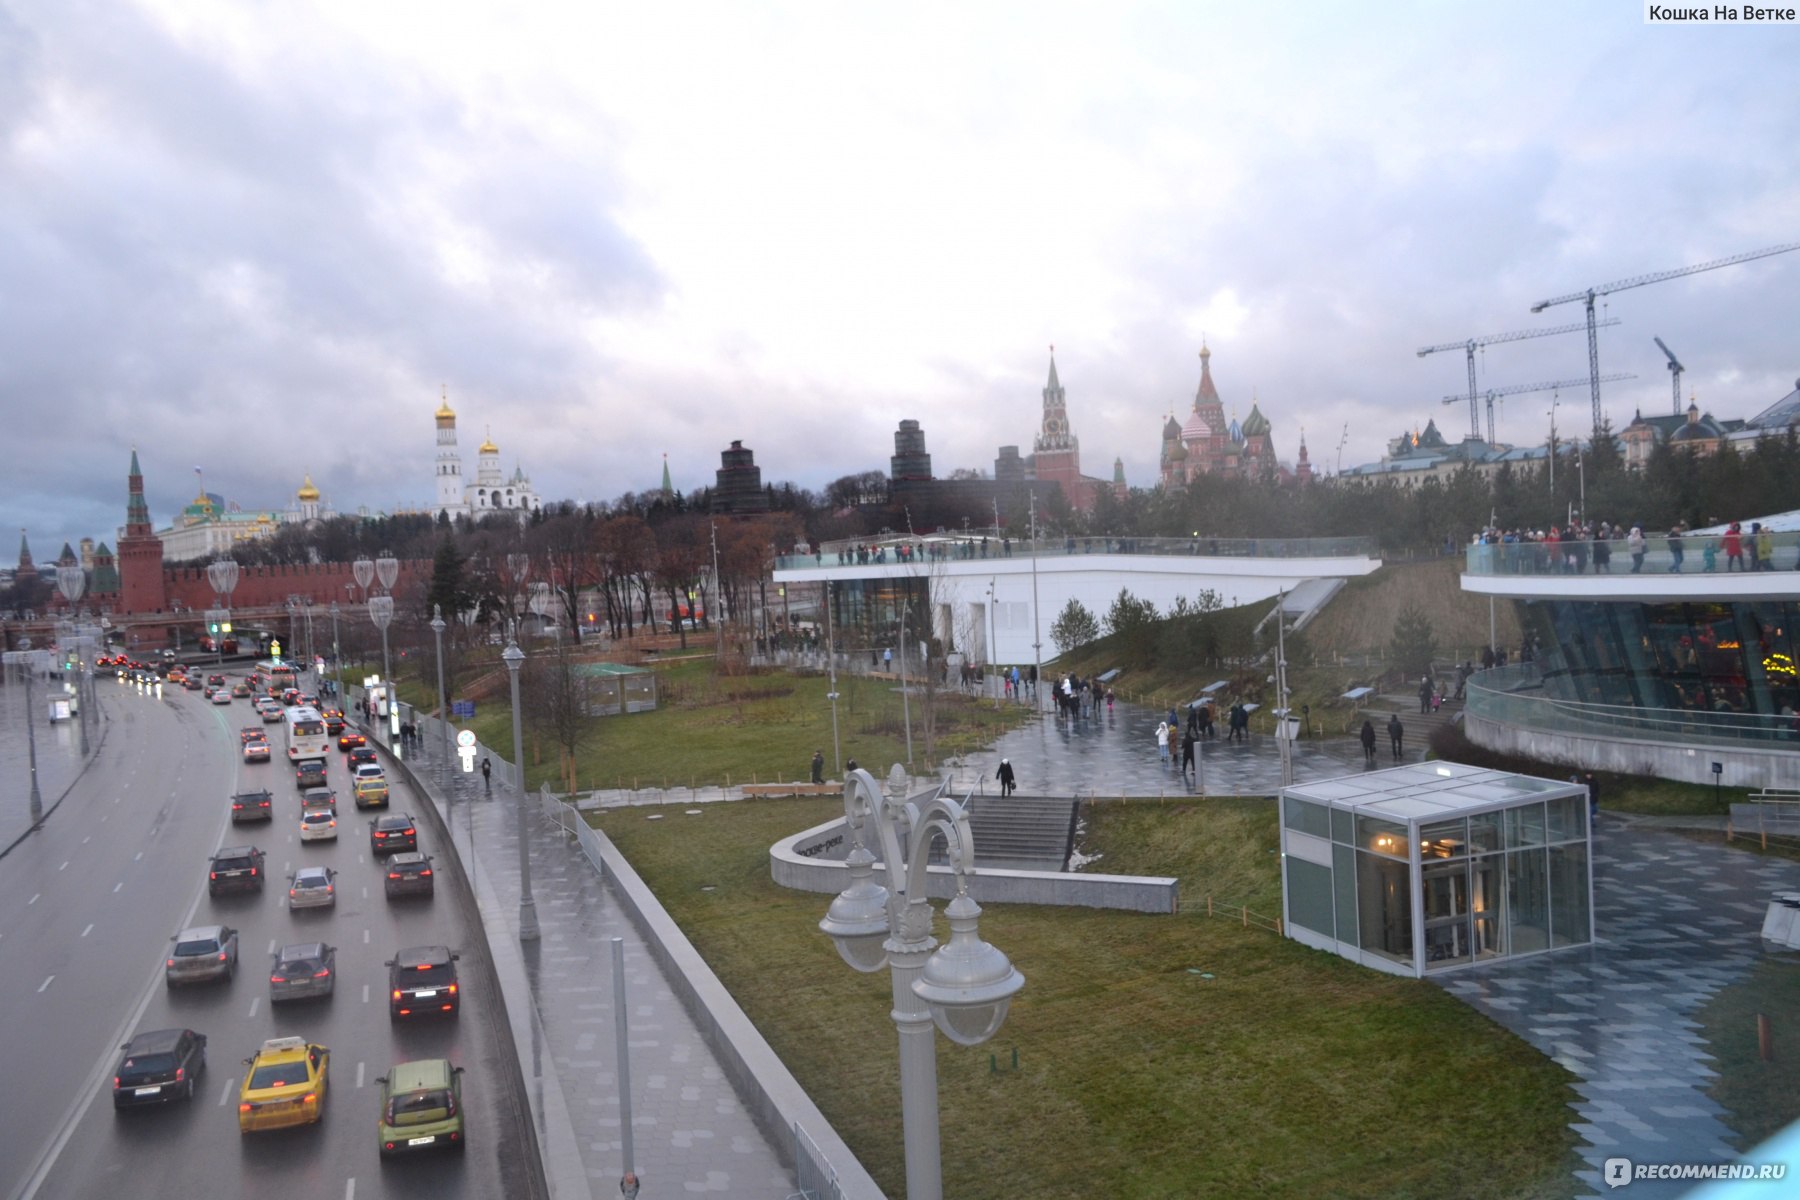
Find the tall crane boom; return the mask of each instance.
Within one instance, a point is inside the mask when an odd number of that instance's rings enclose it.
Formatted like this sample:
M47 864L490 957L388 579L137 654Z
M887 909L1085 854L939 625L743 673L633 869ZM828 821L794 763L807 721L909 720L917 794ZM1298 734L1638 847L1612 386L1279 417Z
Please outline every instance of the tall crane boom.
M1692 266L1632 277L1538 302L1530 308L1535 314L1549 307L1579 300L1585 301L1590 367L1590 384L1594 428L1597 434L1603 423L1600 390L1594 299L1615 292L1716 269L1800 249L1800 241L1744 253Z
M1663 352L1668 359L1669 367L1672 377L1674 413L1679 416L1682 410L1681 401L1681 376L1685 368L1659 337L1652 337L1656 344Z
M1489 427L1492 431L1494 419L1494 401L1501 397L1576 387L1588 380L1574 379L1539 383L1512 385L1495 389L1489 389L1485 394ZM1604 377L1603 382L1619 382L1637 377L1630 373L1616 373ZM1466 398L1461 396L1447 396L1440 402L1446 405L1464 402ZM1490 444L1494 441L1490 435Z
M1454 342L1425 347L1417 351L1417 356L1423 358L1433 353L1459 349L1466 350L1469 387L1468 402L1470 407L1471 437L1480 438L1480 431L1475 356L1476 349L1489 345L1580 331L1584 328L1584 323L1574 323L1563 326L1538 330L1514 331L1471 338L1461 342ZM1495 440L1491 401L1489 407L1488 440L1490 444ZM1609 318L1599 324L1608 326L1620 324L1619 318Z

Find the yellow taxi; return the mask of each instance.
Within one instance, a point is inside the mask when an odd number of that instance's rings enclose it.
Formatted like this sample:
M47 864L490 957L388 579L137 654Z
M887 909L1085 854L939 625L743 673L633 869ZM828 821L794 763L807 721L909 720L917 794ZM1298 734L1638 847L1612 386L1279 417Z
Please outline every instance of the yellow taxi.
M266 1040L254 1057L244 1060L249 1068L240 1090L239 1123L241 1134L319 1122L321 1118L326 1089L330 1050L299 1037L283 1037Z

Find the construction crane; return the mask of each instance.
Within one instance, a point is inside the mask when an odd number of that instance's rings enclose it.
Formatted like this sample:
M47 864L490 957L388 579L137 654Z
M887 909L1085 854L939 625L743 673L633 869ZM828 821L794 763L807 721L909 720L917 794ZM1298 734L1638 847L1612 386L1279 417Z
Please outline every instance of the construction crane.
M1494 401L1498 398L1513 395L1531 394L1548 390L1555 391L1575 387L1587 381L1582 379L1514 385L1489 390L1485 393L1489 430L1494 428ZM1604 377L1604 382L1615 382L1633 379L1635 375L1628 373L1617 373ZM1443 397L1442 403L1446 405L1464 402L1467 398L1459 395ZM1491 431L1489 441L1493 442Z
M1677 416L1682 412L1681 399L1681 376L1685 368L1659 337L1652 337L1656 344L1663 352L1668 359L1669 367L1672 376L1673 396L1673 411Z
M1489 345L1580 331L1585 327L1581 322L1542 330L1516 331L1470 338L1463 342L1455 342L1425 347L1417 351L1417 356L1422 358L1433 353L1458 349L1466 350L1469 387L1468 401L1470 409L1471 436L1478 439L1481 433L1478 410L1478 397L1475 358L1476 349ZM1490 445L1494 439L1491 402L1489 408L1488 439ZM1610 318L1600 323L1607 326L1620 324L1618 318Z
M1530 308L1535 314L1549 307L1579 300L1585 301L1590 373L1589 377L1594 429L1597 435L1603 424L1595 315L1595 298L1610 293L1686 276L1800 249L1800 241L1744 253L1692 266L1633 277L1538 302Z

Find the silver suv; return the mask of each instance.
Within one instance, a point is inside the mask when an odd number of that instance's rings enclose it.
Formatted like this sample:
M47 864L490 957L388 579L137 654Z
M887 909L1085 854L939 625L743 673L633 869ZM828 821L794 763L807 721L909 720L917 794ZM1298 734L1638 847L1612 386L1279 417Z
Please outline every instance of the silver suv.
M187 929L173 937L174 948L166 961L165 976L166 984L172 988L178 984L223 978L228 980L234 975L238 958L238 934L235 929L221 925L207 925Z

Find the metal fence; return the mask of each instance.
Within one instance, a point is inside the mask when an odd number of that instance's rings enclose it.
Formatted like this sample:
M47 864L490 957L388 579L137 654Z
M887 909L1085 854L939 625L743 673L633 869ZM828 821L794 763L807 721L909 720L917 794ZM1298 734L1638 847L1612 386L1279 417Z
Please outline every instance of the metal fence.
M1751 552L1752 535L1745 531L1741 536L1742 555L1735 564L1725 555L1723 535L1689 534L1672 542L1665 534L1647 535L1641 561L1634 558L1627 540L1493 543L1469 545L1466 549L1466 570L1475 575L1507 575L1669 573L1679 570L1686 573L1724 572L1756 563L1758 570L1800 571L1800 532L1770 533L1767 557Z
M1095 554L1272 559L1374 557L1377 543L1372 537L1235 539L1200 536L1165 538L1146 537L1066 536L1030 538L1010 537L992 529L959 534L890 535L823 544L815 553L777 556L775 568L785 570L835 566L1032 558Z
M1658 709L1567 700L1545 694L1544 680L1534 663L1482 670L1467 681L1465 710L1468 717L1490 720L1503 725L1558 733L1646 741L1678 741L1744 746L1760 743L1795 744L1795 718L1791 715L1752 714L1680 709Z

